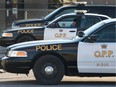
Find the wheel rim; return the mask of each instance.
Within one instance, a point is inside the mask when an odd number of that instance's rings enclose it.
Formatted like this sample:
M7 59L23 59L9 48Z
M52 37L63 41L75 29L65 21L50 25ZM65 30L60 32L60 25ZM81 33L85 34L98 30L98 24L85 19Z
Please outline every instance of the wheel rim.
M57 72L57 67L55 65L48 63L50 64L46 64L43 66L42 67L41 73L43 77L44 76L46 78L50 78L48 79L53 78L56 76Z
M45 71L46 74L53 74L54 70L53 67L49 66L47 66L44 71Z

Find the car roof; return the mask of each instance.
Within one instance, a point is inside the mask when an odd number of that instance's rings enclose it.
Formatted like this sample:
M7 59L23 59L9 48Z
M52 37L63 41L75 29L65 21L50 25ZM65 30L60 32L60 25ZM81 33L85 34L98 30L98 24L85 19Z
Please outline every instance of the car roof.
M110 18L109 16L101 14L95 13L84 13L84 15L96 16L100 16ZM63 16L76 15L78 15L74 12L72 13L64 14L59 17Z
M82 7L101 7L99 8L104 7L116 7L115 5L86 5ZM65 5L67 6L63 6L60 8L64 8L67 7L65 8L70 7L80 7L82 6L74 5Z
M111 19L103 20L104 23L116 22L116 18Z

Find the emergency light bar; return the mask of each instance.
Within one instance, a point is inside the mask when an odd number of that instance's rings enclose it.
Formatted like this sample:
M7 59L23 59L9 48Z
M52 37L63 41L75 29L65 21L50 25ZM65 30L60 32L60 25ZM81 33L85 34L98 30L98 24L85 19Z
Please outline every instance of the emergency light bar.
M73 12L81 14L87 13L87 10L76 10Z
M88 3L86 2L74 2L75 5L86 5Z

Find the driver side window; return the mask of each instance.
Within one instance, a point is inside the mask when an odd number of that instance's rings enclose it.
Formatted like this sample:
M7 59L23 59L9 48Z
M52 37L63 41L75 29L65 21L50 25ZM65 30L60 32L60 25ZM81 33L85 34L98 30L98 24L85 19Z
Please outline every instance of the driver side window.
M60 28L71 28L71 25L76 17L77 16L69 16L71 17L66 17L56 23L58 24Z
M115 23L113 24L111 24L104 27L99 31L95 34L96 38L96 42L116 42L116 36L115 38L116 32L116 27Z

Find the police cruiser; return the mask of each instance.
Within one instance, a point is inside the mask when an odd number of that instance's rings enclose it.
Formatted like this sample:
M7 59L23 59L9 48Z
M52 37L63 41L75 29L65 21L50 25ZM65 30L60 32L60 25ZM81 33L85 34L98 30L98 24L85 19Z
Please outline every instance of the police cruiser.
M115 18L116 17L115 12L116 6L106 5L86 5L86 2L77 2L79 3L74 3L74 5L63 6L55 10L46 16L42 18L36 18L32 19L20 20L14 21L12 24L12 28L21 27L25 27L40 26L47 25L49 22L58 17L64 14L70 13L75 11L73 10L83 10L81 9L89 11L87 12L89 13L95 13L107 15L112 18Z
M94 24L102 20L106 19L110 19L111 18L105 15L89 13L85 13L85 10L76 10L76 14L75 12L63 15L55 19L51 22L50 21L49 25L41 27L28 27L18 28L6 30L1 33L0 40L0 46L6 46L17 43L27 41L38 40L42 40L59 39L63 39L72 38L76 36L78 31L82 31L88 28ZM74 21L77 23L75 27L71 25L75 22Z
M28 74L31 69L33 69L34 75L39 84L55 84L59 83L62 79L64 75L69 76L101 76L99 77L106 76L115 76L116 74L116 36L115 38L116 32L116 19L108 19L110 20L105 20L94 25L83 32L79 32L78 36L72 39L68 40L52 40L36 41L26 42L13 45L9 46L5 55L2 59L1 63L5 71L13 73L19 73Z

